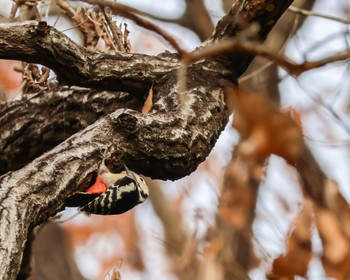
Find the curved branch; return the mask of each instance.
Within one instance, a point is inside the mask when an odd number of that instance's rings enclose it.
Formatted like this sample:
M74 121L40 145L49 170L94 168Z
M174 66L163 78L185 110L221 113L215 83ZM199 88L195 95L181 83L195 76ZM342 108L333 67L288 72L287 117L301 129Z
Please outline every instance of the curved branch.
M137 54L121 53L117 53L113 55L101 53L92 52L76 44L64 34L43 22L30 21L21 23L6 23L0 24L0 58L12 59L41 64L47 66L55 72L60 83L68 85L74 85L102 90L112 90L127 91L135 93L146 93L154 81L160 82L164 74L175 69L178 65L175 55L163 56L152 56Z
M21 260L18 256L18 249L24 247L26 238L32 228L41 223L62 209L64 198L78 190L79 186L87 176L96 170L101 154L107 150L109 155L113 155L112 160L120 170L122 163L127 164L131 169L153 177L164 179L174 179L182 177L192 172L209 153L227 122L228 114L223 98L222 86L220 82L221 72L204 71L203 76L199 75L193 82L192 86L186 93L186 104L177 107L176 78L175 72L170 87L158 90L170 92L156 102L151 113L146 115L130 110L119 110L94 123L82 131L77 133L55 148L35 160L18 171L10 172L0 177L0 217L1 221L0 236L0 254L7 257L0 258L0 274L13 280L18 271ZM209 77L214 83L210 86L202 86L204 77ZM207 69L215 69L214 64L209 68L207 63L196 67ZM198 73L199 69L193 69L193 73Z
M220 41L218 44L202 48L184 57L184 63L189 64L209 57L227 53L239 52L244 53L248 53L266 58L280 66L290 74L296 76L298 76L307 71L322 67L328 64L345 60L350 59L350 49L345 49L345 50L319 60L311 61L305 61L299 64L294 62L285 55L283 54L279 54L263 45L246 41L230 39Z
M48 92L31 95L25 95L22 100L0 104L0 151L0 175L10 170L16 170L22 167L44 152L49 150L75 133L88 126L99 118L116 110L122 108L127 108L137 110L141 110L143 103L143 98L135 98L131 94L120 92L97 91L81 88L71 87L73 88L64 88L54 89Z
M155 178L174 179L182 177L192 172L207 156L227 122L228 113L223 96L223 83L228 80L235 82L236 76L243 72L253 56L239 54L222 56L217 60L200 61L187 69L187 91L181 94L183 102L179 102L176 71L179 66L179 62L174 54L166 54L156 57L134 54L123 54L109 55L89 52L75 44L65 36L43 23L26 22L18 25L0 25L0 58L20 59L45 65L53 69L64 84L104 89L126 90L133 94L146 93L154 82L154 104L149 114L142 114L136 111L120 109L95 122L19 170L6 173L0 177L0 278L14 279L19 271L27 238L32 229L62 209L65 197L77 191L80 185L91 173L95 172L101 159L100 154L106 151L116 169L120 169L124 162L130 169ZM259 34L262 40L291 1L264 0L249 1L239 1L232 11L219 23L213 39L217 40L224 37L234 37L239 30L235 12L250 22L257 21L262 25Z
M91 52L76 44L66 36L52 27L47 26L45 22L26 22L22 23L14 23L0 24L0 58L15 59L45 65L53 70L62 84L94 88L102 90L114 90L127 91L136 93L147 92L153 82L164 83L162 76L178 67L178 61L175 54L157 57L137 54L117 53L113 55ZM236 2L228 14L219 22L213 37L205 43L209 44L227 38L234 37L246 27L238 24L243 17L247 23L256 22L260 24L260 29L257 35L258 39L264 40L277 20L292 1L288 0L282 1L241 1ZM233 72L239 76L245 71L254 56L250 54L235 53L222 55L219 59L223 64L229 66Z

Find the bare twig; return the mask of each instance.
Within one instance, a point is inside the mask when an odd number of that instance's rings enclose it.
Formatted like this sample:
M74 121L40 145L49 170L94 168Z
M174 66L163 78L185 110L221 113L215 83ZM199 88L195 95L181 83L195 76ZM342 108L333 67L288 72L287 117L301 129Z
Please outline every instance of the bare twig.
M104 7L108 7L115 13L125 17L133 21L140 26L145 28L156 33L169 42L172 47L179 53L180 57L181 57L186 53L178 44L173 37L153 23L138 16L130 10L130 8L124 5L123 5L113 2L98 0L82 0L85 2L94 5L99 5Z
M314 69L322 67L330 63L336 62L348 59L350 58L350 49L345 50L341 52L336 53L333 55L319 60L313 61L306 61L300 64L295 63L286 56L282 54L274 53L276 52L271 51L262 45L258 43L253 43L251 42L233 39L225 39L218 43L219 44L212 45L202 48L187 55L183 59L184 63L188 65L195 62L209 57L218 56L229 53L238 52L249 53L261 56L271 60L278 64L279 66L283 67L286 71L295 76L298 76L304 72Z
M313 12L301 8L293 7L295 6L290 6L288 9L289 11L303 15L307 16L311 16L318 17L326 19L335 21L346 24L350 24L350 20L332 16L327 15Z
M107 14L104 7L101 7L101 10L107 23L107 25L109 28L110 32L111 32L116 43L119 51L125 51L125 50L120 40L120 38L117 33L118 31L113 24L111 20L110 15ZM113 39L111 39L111 42L113 42ZM108 31L107 34L109 34Z
M210 37L214 29L214 26L212 22L209 14L204 4L204 0L185 0L186 4L186 8L183 14L180 18L170 19L172 18L166 18L130 7L122 4L117 4L121 7L131 12L132 13L152 19L168 23L173 23L187 28L195 32L199 37L203 41Z

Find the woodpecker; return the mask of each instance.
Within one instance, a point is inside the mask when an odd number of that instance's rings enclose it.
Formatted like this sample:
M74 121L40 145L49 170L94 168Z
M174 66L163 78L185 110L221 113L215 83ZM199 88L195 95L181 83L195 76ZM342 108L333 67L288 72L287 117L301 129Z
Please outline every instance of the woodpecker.
M125 173L111 173L105 164L103 159L100 165L96 182L85 191L76 193L66 199L66 206L71 207L79 207L79 210L88 214L109 215L120 214L126 212L147 199L149 194L148 188L143 178L134 172L130 171L125 165Z

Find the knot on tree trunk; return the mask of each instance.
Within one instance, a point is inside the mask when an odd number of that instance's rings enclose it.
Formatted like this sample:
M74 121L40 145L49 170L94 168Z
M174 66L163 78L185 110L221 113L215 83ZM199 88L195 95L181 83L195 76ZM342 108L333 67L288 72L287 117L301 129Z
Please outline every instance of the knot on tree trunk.
M121 134L126 137L129 137L135 135L139 130L139 126L140 126L138 118L132 115L131 114L128 110L126 110L119 115L118 115L116 119L112 120L114 125L114 128Z

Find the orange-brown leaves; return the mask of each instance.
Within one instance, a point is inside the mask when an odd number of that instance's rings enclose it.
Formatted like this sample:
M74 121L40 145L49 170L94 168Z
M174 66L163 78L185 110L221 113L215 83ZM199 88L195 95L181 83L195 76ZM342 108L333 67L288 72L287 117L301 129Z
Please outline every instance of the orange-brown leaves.
M218 279L223 279L223 267L222 263L220 263L219 255L220 253L223 249L224 243L221 239L216 237L212 239L210 243L205 249L203 253L203 262L201 262L197 279L207 280Z
M84 245L84 252L94 255L96 263L101 266L101 274L97 279L104 279L101 277L106 276L106 272L110 270L110 278L106 279L118 279L119 270L121 265L121 259L131 270L140 271L144 270L144 265L138 241L140 239L139 235L139 231L134 211L130 211L121 215L115 216L90 216L91 223L71 224L64 224L64 226L70 235L72 247L76 248ZM121 237L123 247L121 247L114 241Z
M350 254L349 241L346 237L343 230L342 231L342 226L336 216L333 212L327 209L319 209L316 213L316 222L319 233L322 241L323 247L323 253L321 259L322 264L325 271L327 275L338 280L345 279L349 279L350 267Z
M278 110L273 105L265 96L242 91L232 87L227 87L226 90L227 97L232 107L234 114L234 120L233 125L241 135L243 139L240 150L244 154L254 156L264 160L271 154L275 154L281 156L290 163L295 163L300 156L302 147L302 135L301 128L293 121L288 113L283 113Z
M302 212L296 220L294 228L287 241L287 249L286 254L275 259L273 263L270 275L270 279L280 279L280 277L286 277L293 280L294 275L298 275L305 276L308 270L308 266L312 256L310 228L314 225L318 232L323 246L320 258L323 268L327 276L338 280L349 279L350 275L350 238L349 234L350 212L349 206L343 196L341 195L335 182L329 180L324 184L328 208L320 206L311 201L308 201Z
M142 109L142 113L145 114L150 113L148 112L152 109L153 103L153 83L149 91L149 93L145 101L144 105Z
M348 202L345 199L339 191L339 189L337 183L331 180L327 180L325 184L325 191L327 202L328 207L335 213L337 217L340 221L345 234L350 241L350 210Z
M350 243L349 245L350 237L350 211L348 203L340 193L337 185L335 182L328 180L325 185L327 200L328 209L318 209L315 214L316 218L316 223L323 246L323 253L321 259L322 264L327 276L337 279L349 279L350 275Z
M251 183L260 181L261 167L250 162L237 155L232 160L227 167L224 178L224 184L219 208L220 214L228 224L237 229L241 229L248 228L251 224L253 215L252 211L254 211L255 207L256 196L255 187L250 185Z
M294 279L294 275L306 276L308 269L309 263L312 257L311 242L312 209L312 203L307 203L295 221L294 226L287 240L287 247L286 254L282 255L275 259L272 265L272 269L269 278L272 279L281 279L281 277L285 277L282 279Z
M236 263L239 267L248 270L259 263L252 248L251 237L251 228L254 218L258 187L263 176L263 165L255 160L255 158L242 156L239 151L240 144L236 149L230 162L225 172L219 207L218 220L218 228L224 235L222 236L224 244L220 250L223 260L222 262L228 264ZM242 279L246 276L240 276L236 279ZM229 240L236 240L234 243Z
M0 102L6 100L10 100L13 98L10 96L15 96L16 91L18 91L21 83L21 75L12 70L16 69L14 68L20 66L20 62L17 61L1 60L0 67Z

